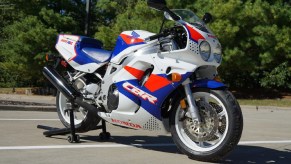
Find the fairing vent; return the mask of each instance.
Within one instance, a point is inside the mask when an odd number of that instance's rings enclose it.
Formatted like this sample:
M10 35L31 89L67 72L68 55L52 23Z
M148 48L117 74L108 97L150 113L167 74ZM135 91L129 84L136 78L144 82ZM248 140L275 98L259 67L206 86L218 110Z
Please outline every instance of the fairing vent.
M147 130L161 130L161 129L158 122L157 123L157 119L155 117L151 117L149 121L145 124L143 126L144 129Z
M191 51L192 51L196 54L199 55L199 51L198 44L194 42L191 40L190 41L190 45L189 46L191 47L189 47Z

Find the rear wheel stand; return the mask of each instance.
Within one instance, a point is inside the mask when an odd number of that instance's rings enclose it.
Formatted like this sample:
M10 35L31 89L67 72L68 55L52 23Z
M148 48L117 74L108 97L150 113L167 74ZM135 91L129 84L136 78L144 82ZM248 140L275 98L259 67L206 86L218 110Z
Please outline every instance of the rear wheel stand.
M71 134L67 137L67 139L69 143L75 143L73 142L78 143L80 142L80 139L79 134L78 136L75 132L74 116L74 109L68 109L70 112L70 130Z
M102 140L109 140L111 136L111 134L110 133L106 131L106 124L105 120L102 120L102 126L101 124L102 131L99 135L99 138Z
M71 143L78 143L80 142L80 138L79 135L76 134L76 130L74 120L74 111L76 107L75 106L74 102L72 100L72 107L71 109L67 109L65 110L69 111L70 121L70 128L60 128L62 129L49 127L48 126L38 125L37 128L42 129L44 129L48 131L44 131L43 134L44 135L47 137L50 137L56 135L61 135L70 134L67 138L68 142Z
M44 136L49 137L56 135L61 135L70 134L67 138L68 142L71 143L79 143L80 141L80 137L77 133L76 135L76 130L74 122L74 115L75 105L73 101L72 104L73 109L65 109L69 111L70 119L70 128L64 128L58 129L60 128L54 128L42 125L38 125L37 128L46 130L48 131L44 131L43 134ZM106 131L106 124L105 120L102 119L102 123L101 126L97 126L93 129L90 130L93 130L102 129L102 131L99 135L100 140L104 140L102 141L109 140L111 136L111 134L110 133Z

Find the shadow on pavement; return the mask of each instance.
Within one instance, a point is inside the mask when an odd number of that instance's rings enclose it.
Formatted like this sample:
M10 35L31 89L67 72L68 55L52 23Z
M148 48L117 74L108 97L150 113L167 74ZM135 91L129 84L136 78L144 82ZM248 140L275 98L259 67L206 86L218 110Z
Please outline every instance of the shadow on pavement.
M226 158L218 163L246 163L253 164L270 163L291 164L291 149L283 149L283 151L277 150L275 149L258 146L238 145ZM165 136L159 135L161 136L114 136L108 141L105 143L114 143L127 145L136 144L173 144L172 138L169 136ZM148 146L142 147L138 146L138 148L157 151L168 153L180 153L176 146L174 145L172 146ZM97 136L83 136L82 134L81 140L87 140L91 141L100 142Z
M274 149L257 146L251 146L243 145L245 146L239 145L234 151L230 153L230 155L226 157L223 161L223 163L247 163L251 164L258 163L256 164L267 163L273 163L286 164L290 164L291 162L291 150L289 149L284 149L284 151L276 150Z
M110 140L106 141L100 140L98 136L91 136L83 135L79 138L81 138L81 142L91 141L95 142L112 143L127 145L140 144L145 144L145 146L135 146L142 149L146 149L151 150L164 152L169 153L180 153L174 144L171 137L169 136L158 135L156 136L112 136ZM151 146L148 144L164 144L167 146Z

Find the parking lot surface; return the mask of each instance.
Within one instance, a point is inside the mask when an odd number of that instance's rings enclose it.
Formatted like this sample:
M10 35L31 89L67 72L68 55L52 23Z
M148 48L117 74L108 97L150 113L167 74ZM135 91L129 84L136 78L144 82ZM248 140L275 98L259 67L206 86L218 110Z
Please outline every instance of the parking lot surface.
M56 136L49 138L42 135L43 129L36 129L37 125L44 125L54 127L63 127L58 118L56 112L17 111L2 111L0 110L0 163L71 163L69 164L80 163L144 163L165 163L169 164L176 163L202 163L187 158L187 156L180 154L176 147L173 143L170 134L166 134L148 131L126 129L110 125L107 126L108 131L111 133L112 137L109 141L103 142L98 138L100 131L96 130L81 134L81 143L73 144L68 143L65 136ZM243 107L244 123L244 128L242 137L240 142L236 149L220 163L290 163L291 159L291 110L271 108L265 109L261 108L258 110L254 107Z

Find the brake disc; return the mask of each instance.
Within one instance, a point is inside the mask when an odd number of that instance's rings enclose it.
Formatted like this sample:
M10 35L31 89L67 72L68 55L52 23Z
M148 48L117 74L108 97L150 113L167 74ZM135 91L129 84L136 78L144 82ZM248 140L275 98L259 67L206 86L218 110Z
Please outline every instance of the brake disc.
M201 119L201 122L199 123L195 121L194 122L192 118L187 118L183 120L183 127L186 133L193 141L198 142L203 142L211 140L215 137L215 134L218 129L219 123L219 118L218 120L216 109L214 108L209 104L203 101L198 101L196 105L197 105Z

